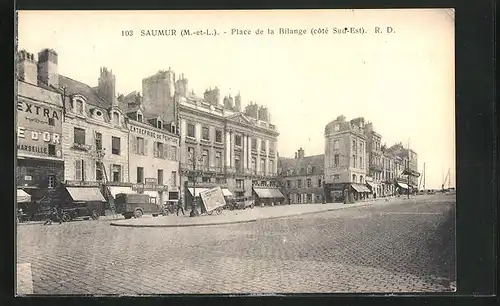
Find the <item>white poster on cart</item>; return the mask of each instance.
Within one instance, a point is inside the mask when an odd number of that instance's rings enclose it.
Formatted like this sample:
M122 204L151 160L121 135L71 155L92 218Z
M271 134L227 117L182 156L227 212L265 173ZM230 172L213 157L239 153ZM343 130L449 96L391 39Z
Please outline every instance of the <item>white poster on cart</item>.
M199 193L206 211L209 212L214 210L219 207L223 206L226 204L222 190L220 187L216 187Z

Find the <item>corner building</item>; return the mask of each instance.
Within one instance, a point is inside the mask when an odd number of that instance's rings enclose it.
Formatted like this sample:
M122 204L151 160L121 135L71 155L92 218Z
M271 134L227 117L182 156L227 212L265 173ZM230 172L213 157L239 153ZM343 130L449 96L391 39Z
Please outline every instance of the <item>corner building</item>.
M17 56L17 67L18 71L17 88L15 120L16 120L17 144L16 184L18 189L17 193L32 201L36 201L48 195L63 181L64 159L62 144L63 105L62 96L56 89L57 83L48 72L48 68L57 65L57 55L54 50L44 49L38 55L38 61L33 54L25 51L20 51ZM25 210L30 208L24 206Z
M325 126L325 160L324 164L325 180L325 196L327 202L351 202L366 198L370 191L365 185L365 178L367 173L366 164L366 137L364 133L364 118L356 118L348 122L344 116L340 116Z

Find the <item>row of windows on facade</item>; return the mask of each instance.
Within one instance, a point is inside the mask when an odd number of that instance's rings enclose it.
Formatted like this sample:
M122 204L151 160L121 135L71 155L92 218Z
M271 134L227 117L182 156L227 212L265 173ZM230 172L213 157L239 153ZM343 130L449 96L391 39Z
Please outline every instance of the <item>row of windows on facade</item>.
M177 160L177 146L172 146L168 147L167 145L161 142L154 142L153 147L153 156L160 158L167 158L173 160ZM148 155L148 140L144 138L133 136L133 153L141 155ZM86 145L86 133L85 129L74 127L74 143L80 145ZM111 153L115 155L121 155L121 138L112 136L112 142ZM102 134L97 132L95 134L95 144L97 152L102 150Z
M210 155L209 150L202 150L201 161L201 165L206 168L210 167ZM222 168L222 151L215 151L215 167ZM234 165L237 170L242 170L241 153L234 155L235 161L235 165ZM188 154L188 158L190 162L194 162L195 147L188 147L187 150ZM267 171L266 166L266 161L263 157L260 161L260 168L262 172ZM255 157L252 157L251 162L251 169L256 172L256 163L257 161ZM274 161L269 159L269 169L274 169Z
M313 203L313 198L314 194L294 194L292 193L288 196L290 203ZM321 201L322 199L322 195L320 194L316 194L315 196L315 200L317 201Z
M355 154L353 154L351 160L351 166L354 168L365 169L365 165L363 157ZM340 156L340 154L334 154L334 167L337 167L341 165Z
M303 179L297 179L296 182L295 186L292 186L292 180L287 180L286 183L287 188L303 188ZM313 186L312 179L308 178L309 179L305 179L305 186L308 188L312 188ZM316 187L323 187L324 182L323 181L321 178L318 178Z
M89 179L87 176L85 160L75 160L75 180L82 181ZM114 182L123 182L122 171L122 165L112 164L110 167L110 174L109 181ZM103 181L105 177L104 174L104 170L102 167L102 163L96 161L95 166L95 181ZM136 183L145 183L144 167L137 167L136 172ZM157 183L162 186L164 182L164 173L163 169L157 169ZM177 172L172 170L170 179L170 183L173 187L177 186Z
M211 141L210 136L210 131L208 127L202 127L201 139L205 141ZM195 125L190 123L188 124L187 135L188 137L195 138ZM215 130L215 142L223 144L223 134L222 130ZM242 147L242 136L238 134L235 137L235 146ZM257 150L257 139L252 137L251 142L251 146L252 150ZM261 151L265 151L266 144L266 140L261 140ZM274 143L271 141L269 151L274 153Z
M79 99L76 99L70 103L70 111L78 115L85 116L85 109L83 101ZM112 123L117 126L121 125L120 124L120 115L117 111L113 111L111 117ZM101 110L95 109L92 113L93 117L97 119L103 119L103 114ZM156 122L155 127L159 129L163 129L164 125L162 120L158 119ZM138 112L137 115L137 121L144 122L142 113ZM49 124L51 124L50 119L49 120Z

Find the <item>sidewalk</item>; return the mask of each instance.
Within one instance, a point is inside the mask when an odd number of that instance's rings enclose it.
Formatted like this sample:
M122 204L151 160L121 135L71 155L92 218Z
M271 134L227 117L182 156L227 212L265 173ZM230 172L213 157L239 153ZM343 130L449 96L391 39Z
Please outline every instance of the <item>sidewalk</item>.
M251 209L229 211L225 210L219 215L204 215L193 218L189 217L189 208L186 212L186 216L162 216L146 218L123 220L113 222L110 224L114 226L133 227L181 227L198 226L221 225L240 223L254 222L258 220L282 218L287 217L315 213L358 207L369 206L378 203L384 203L384 199L378 199L352 204L335 203L323 204L301 204L283 205L271 207L255 207Z

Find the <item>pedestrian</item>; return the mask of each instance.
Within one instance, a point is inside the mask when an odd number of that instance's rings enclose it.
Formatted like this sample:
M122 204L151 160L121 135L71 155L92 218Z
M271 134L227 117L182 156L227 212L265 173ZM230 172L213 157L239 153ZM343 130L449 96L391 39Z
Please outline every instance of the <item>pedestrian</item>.
M179 213L179 209L182 213L182 215L186 215L185 214L182 203L182 198L180 198L177 203L177 208L176 213L178 217Z
M58 220L60 225L61 223L61 218L59 218L59 212L57 207L55 205L51 210L47 217L47 219L43 225L51 225L53 221L54 221Z

